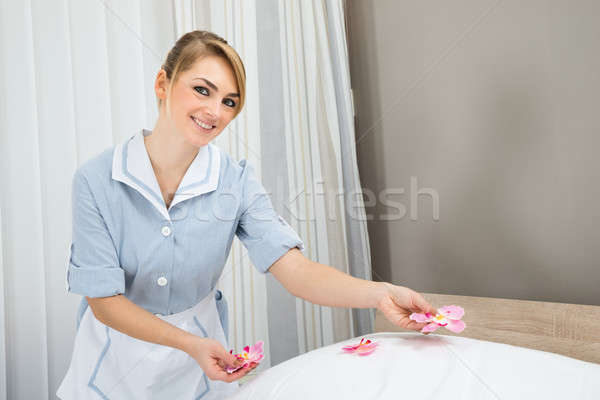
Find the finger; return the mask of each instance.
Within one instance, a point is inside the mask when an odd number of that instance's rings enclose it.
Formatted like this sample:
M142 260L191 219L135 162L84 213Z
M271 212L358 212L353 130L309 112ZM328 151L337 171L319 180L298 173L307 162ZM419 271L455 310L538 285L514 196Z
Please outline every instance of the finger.
M409 329L417 331L420 331L428 324L424 323L417 323L413 321L411 321L411 322L407 324L406 328Z
M226 366L222 368L224 368L228 366L234 367L238 367L243 361L239 359L234 355L228 352L223 348L222 348L218 355L222 361L222 363Z
M230 367L238 367L240 363L228 364L227 362L222 359L217 358L213 358L213 368L217 369L221 371L225 371L226 373L226 369Z
M405 317L400 320L400 324L403 328L412 330L419 331L429 323L418 323L415 321L411 320Z
M230 379L231 375L232 374L229 374L223 370L218 370L218 369L212 372L214 373L212 374L213 376L209 379L214 380L218 380L227 382L231 382L232 380Z
M248 367L244 367L230 374L229 375L230 380L229 382L237 380L245 376L251 369Z
M429 304L421 294L415 292L413 299L413 303L419 311L426 312L424 313L430 312L428 313L436 314L437 310L430 304Z
M223 357L225 362L229 365L236 366L236 367L242 364L243 362L244 361L231 354L227 353L226 352L227 356Z
M226 373L228 372L222 370L215 373L215 378L211 378L211 379L216 380L221 380L229 383L241 378L245 375L246 371L246 370L242 368L232 373Z
M226 371L228 367L229 368L239 368L242 362L243 361L237 360L232 364L228 364L224 362L223 361L223 366L220 368Z

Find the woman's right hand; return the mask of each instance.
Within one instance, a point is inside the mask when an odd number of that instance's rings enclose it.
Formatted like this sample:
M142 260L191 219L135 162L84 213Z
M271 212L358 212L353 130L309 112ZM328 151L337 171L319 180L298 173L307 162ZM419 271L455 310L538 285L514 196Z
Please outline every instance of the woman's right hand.
M231 366L236 367L240 366L243 362L230 353L216 340L209 338L204 338L194 335L187 347L186 352L195 359L208 378L212 380L219 380L227 382L232 382L241 378L254 369L258 364L253 362L251 366L242 368L230 374L225 371L226 366Z

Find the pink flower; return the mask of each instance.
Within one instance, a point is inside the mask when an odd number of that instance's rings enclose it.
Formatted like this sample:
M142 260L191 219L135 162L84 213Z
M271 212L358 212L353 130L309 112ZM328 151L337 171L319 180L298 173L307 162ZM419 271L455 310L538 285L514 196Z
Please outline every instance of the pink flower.
M235 354L236 358L245 361L238 367L230 367L226 368L226 373L232 373L236 371L241 368L248 366L252 363L259 363L262 358L264 357L263 352L263 341L259 341L251 347L248 346L244 347L244 352L239 354ZM232 354L233 350L230 350L230 354Z
M429 322L429 324L422 328L421 332L426 333L435 331L438 327L444 327L452 332L459 333L465 329L466 325L461 319L464 314L464 310L461 306L450 305L438 309L438 313L434 316L430 313L412 313L409 318L419 323Z
M356 353L362 356L370 354L374 351L378 344L378 343L367 340L365 342L365 338L362 338L359 344L355 345L351 345L342 347L342 351L343 350L348 353Z

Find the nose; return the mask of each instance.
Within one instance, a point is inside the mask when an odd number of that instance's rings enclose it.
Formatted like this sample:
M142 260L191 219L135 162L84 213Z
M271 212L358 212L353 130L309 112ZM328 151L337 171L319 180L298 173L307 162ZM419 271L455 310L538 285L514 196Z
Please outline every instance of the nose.
M206 103L206 112L209 117L215 120L217 120L218 119L220 115L221 105L220 101L217 99L211 99L210 101Z

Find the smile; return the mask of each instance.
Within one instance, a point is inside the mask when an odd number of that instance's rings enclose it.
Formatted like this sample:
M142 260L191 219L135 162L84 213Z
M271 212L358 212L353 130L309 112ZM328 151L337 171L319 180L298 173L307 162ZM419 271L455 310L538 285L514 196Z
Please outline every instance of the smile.
M194 122L196 126L202 130L204 132L211 132L215 127L215 126L208 124L192 116L191 118Z

